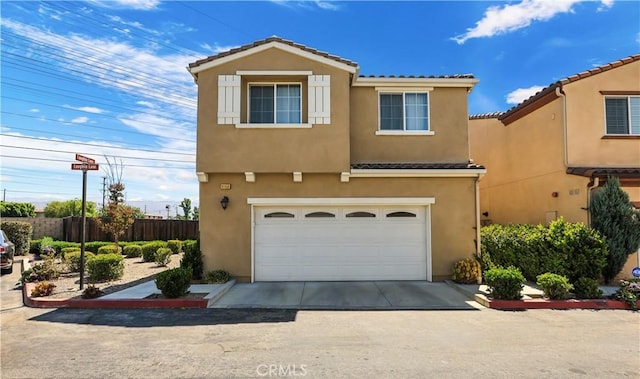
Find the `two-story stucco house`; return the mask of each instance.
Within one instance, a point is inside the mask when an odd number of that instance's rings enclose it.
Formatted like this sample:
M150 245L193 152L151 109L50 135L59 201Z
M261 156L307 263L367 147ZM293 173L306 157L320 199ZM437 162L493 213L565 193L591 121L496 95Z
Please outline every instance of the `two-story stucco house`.
M568 221L590 224L589 205L591 194L597 187L602 186L610 175L619 178L624 189L636 206L640 207L640 53L566 78L554 83L512 109L501 113L471 116L470 129L472 156L487 166L489 171L481 182L481 209L483 220L501 224L515 223L544 224L561 216ZM638 263L635 254L623 271L629 277L632 266Z
M191 63L188 68L198 85L197 158L196 170L200 183L200 235L206 270L225 269L240 281L442 280L450 276L453 262L473 255L477 249L479 218L478 181L486 169L469 161L467 95L478 80L470 75L415 77L361 77L356 63L275 36Z

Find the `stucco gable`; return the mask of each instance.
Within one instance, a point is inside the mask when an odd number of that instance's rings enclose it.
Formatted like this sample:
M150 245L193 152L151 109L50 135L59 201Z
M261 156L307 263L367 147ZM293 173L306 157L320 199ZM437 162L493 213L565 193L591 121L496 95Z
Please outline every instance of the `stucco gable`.
M288 52L308 59L341 69L350 73L356 73L358 69L358 64L349 60L296 43L276 36L272 36L263 40L258 41L205 58L189 64L187 69L197 81L197 74L202 71L251 55L273 48Z

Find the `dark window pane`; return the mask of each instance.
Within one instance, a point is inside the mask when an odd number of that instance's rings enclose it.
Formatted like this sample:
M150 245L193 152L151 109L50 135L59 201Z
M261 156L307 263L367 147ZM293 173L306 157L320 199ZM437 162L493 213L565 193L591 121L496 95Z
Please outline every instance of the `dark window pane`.
M416 214L409 212L399 211L401 212L393 212L386 215L389 218L415 218L416 216Z
M271 84L270 86L250 86L250 101L249 108L250 106L249 123L274 123L274 88Z
M402 94L380 94L380 130L403 130L403 105Z
M605 99L606 117L606 134L629 134L628 121L628 107L626 98L609 98Z
M346 217L349 218L373 218L377 216L373 213L369 212L360 211L358 212L352 212L347 214Z
M334 214L327 212L313 212L305 215L305 218L335 218L335 214Z

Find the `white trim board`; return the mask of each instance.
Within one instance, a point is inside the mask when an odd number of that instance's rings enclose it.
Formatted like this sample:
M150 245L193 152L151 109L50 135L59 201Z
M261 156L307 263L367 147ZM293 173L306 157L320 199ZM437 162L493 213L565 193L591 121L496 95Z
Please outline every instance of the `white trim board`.
M268 43L237 52L202 64L188 69L193 76L202 71L248 56L267 50L271 48L275 48L315 61L352 73L356 73L358 68L332 59L323 57L313 53L277 41L273 41Z
M435 204L435 197L412 197L402 198L380 197L366 197L352 198L339 198L248 198L247 203L253 206L284 206L313 205L320 205L324 206L331 205L420 205L428 205Z

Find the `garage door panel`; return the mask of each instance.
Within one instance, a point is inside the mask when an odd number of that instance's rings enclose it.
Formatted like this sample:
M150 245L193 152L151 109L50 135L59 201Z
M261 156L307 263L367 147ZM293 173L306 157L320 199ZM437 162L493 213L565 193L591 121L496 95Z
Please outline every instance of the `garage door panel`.
M388 208L367 206L342 208L338 207L311 208L283 207L257 210L254 237L254 255L255 280L262 281L291 280L426 280L427 265L426 250L426 214L423 208ZM265 214L292 214L295 218L264 218ZM373 213L377 217L346 217L347 214L366 214L361 212ZM322 215L333 214L337 217L304 217L309 214ZM386 217L393 212L404 212L391 217ZM406 218L407 214L416 216Z

